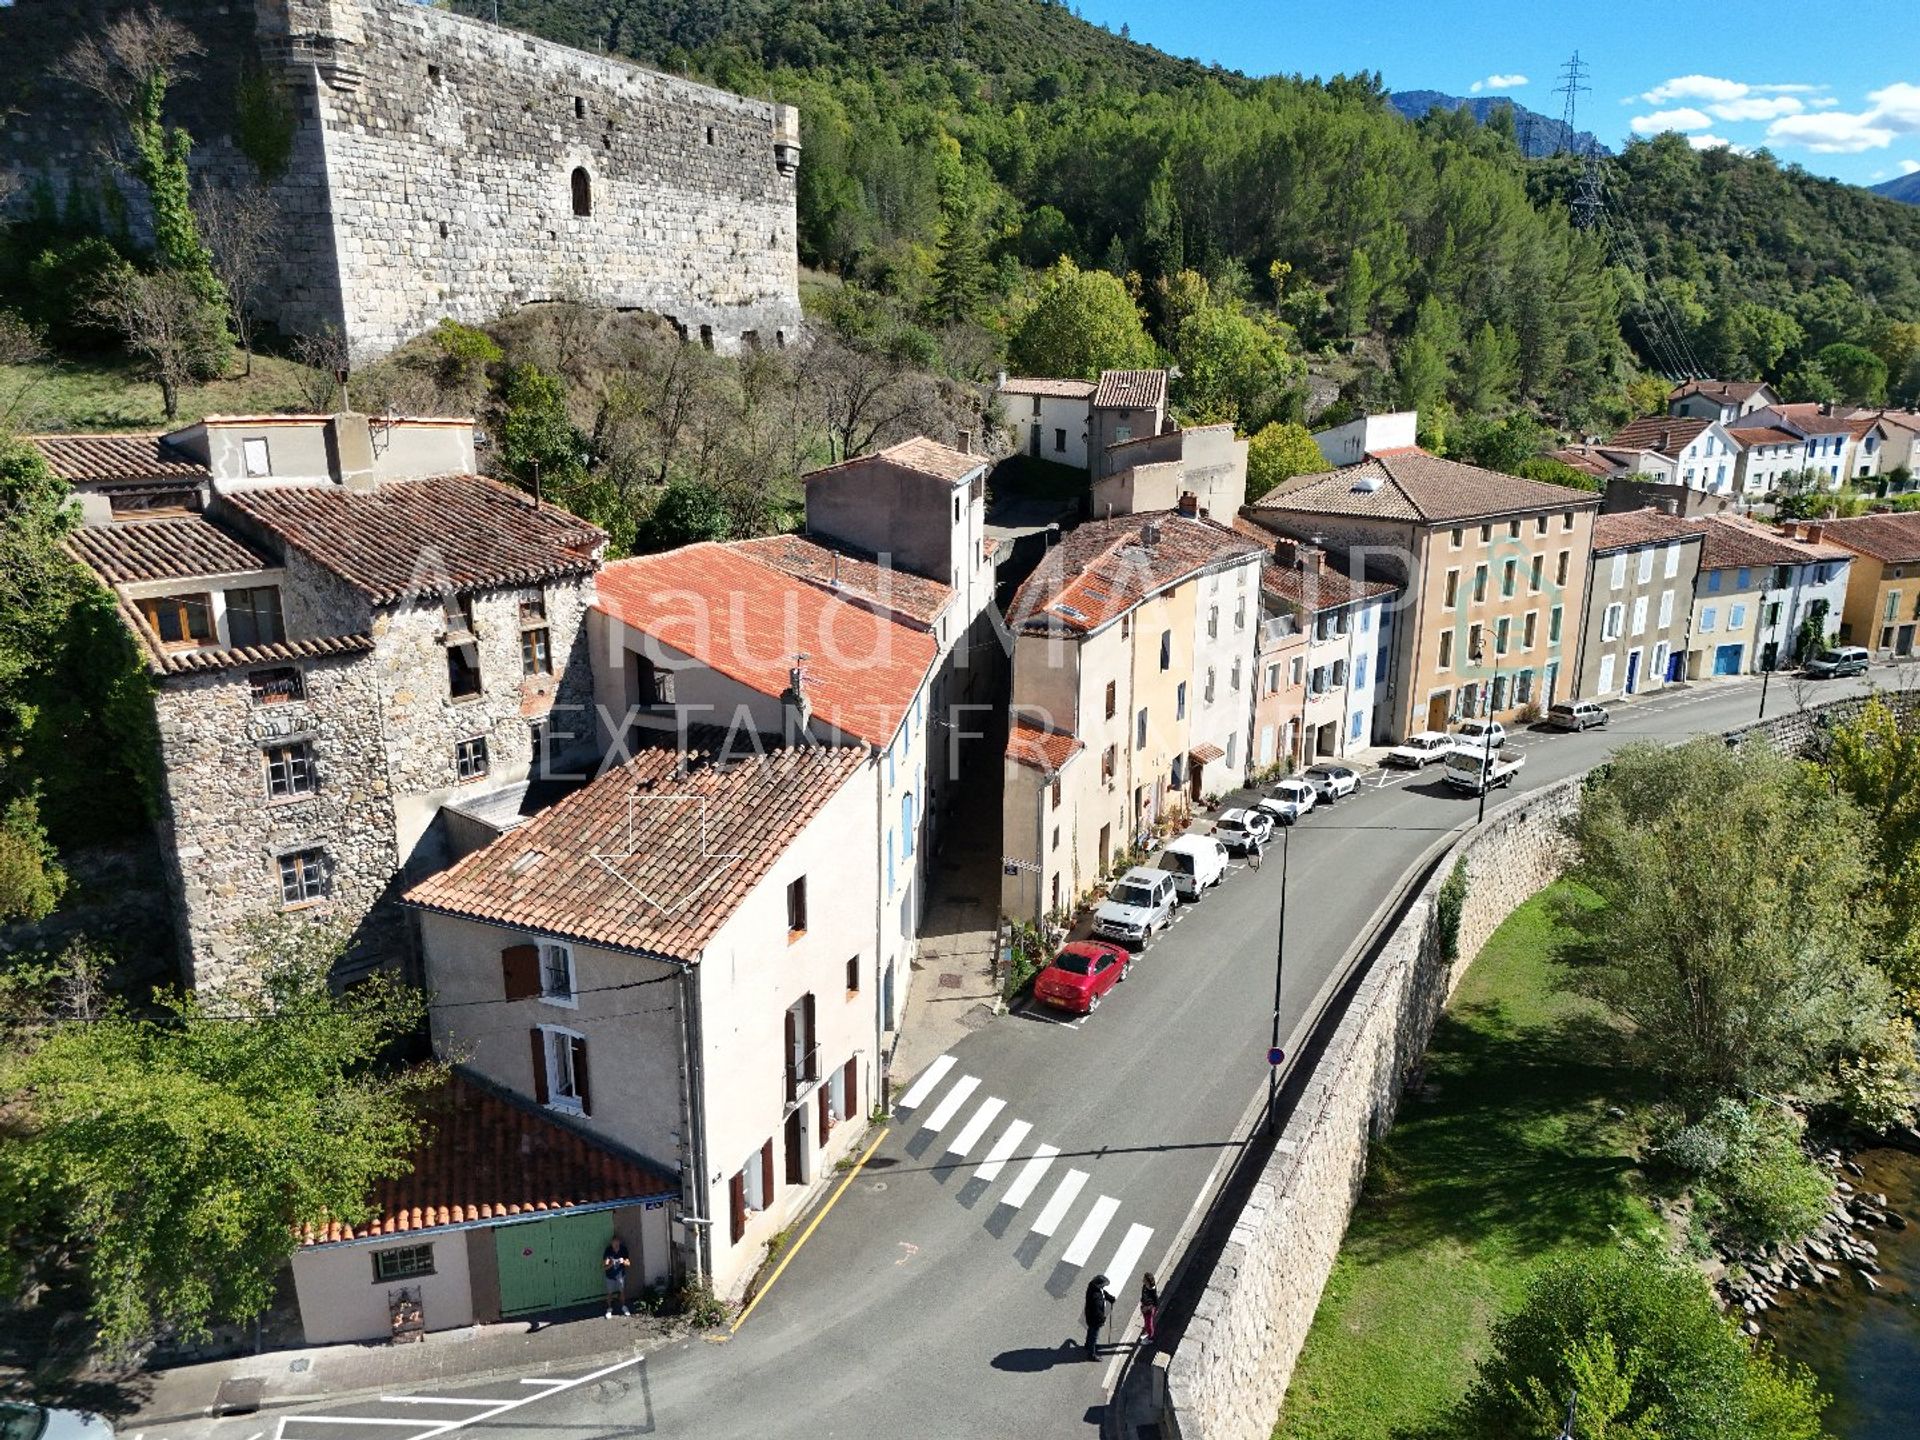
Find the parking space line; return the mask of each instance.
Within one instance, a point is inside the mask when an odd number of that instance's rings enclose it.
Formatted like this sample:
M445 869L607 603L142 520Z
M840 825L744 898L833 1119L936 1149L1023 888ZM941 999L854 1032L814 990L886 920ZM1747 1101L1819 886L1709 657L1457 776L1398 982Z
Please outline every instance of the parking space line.
M926 1120L924 1127L929 1133L937 1133L950 1121L981 1083L978 1077L965 1076L960 1079Z
M1058 1147L1041 1143L1026 1164L1010 1189L999 1203L1015 1209L1022 1207L1037 1187L1052 1162L1060 1153Z
M1108 1226L1120 1203L1116 1198L1104 1195L1098 1198L1062 1257L1062 1263L1079 1267L1084 1264Z
M1023 1120L1015 1120L991 1148L985 1160L976 1170L973 1178L985 1182L990 1182L997 1178L1022 1141L1031 1130L1031 1125Z
M905 1095L895 1102L897 1109L913 1108L922 1103L956 1063L953 1055L943 1054L933 1061L929 1066L914 1082Z
M1031 1227L1031 1231L1044 1237L1051 1237L1090 1177L1087 1172L1071 1169L1063 1177L1037 1219Z
M948 1154L964 1159L979 1141L997 1116L1005 1107L1005 1101L994 1096L985 1101L969 1120L967 1124L948 1146Z
M485 1408L463 1417L426 1423L425 1428L414 1429L402 1440L430 1440L484 1423L560 1392L586 1385L643 1362L645 1356L636 1354L629 1358L604 1366L572 1379L552 1381L545 1378L523 1382L546 1386L537 1393L491 1402ZM424 1417L418 1416L396 1419L313 1414L281 1416L275 1431L276 1440L287 1440L287 1426L291 1424L347 1425L378 1426L394 1429L420 1426Z

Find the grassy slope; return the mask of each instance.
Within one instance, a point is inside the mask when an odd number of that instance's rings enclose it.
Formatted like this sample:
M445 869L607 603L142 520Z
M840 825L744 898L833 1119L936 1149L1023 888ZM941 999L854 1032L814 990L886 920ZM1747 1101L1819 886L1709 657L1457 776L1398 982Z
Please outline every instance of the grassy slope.
M209 414L242 414L306 409L300 381L304 368L289 360L256 355L250 376L241 376L237 359L234 377L183 391L179 418L169 423L163 416L159 386L138 378L130 366L110 361L69 361L0 368L0 421L20 432L160 429L189 423Z
M1524 906L1495 933L1468 972L1430 1047L1425 1092L1408 1096L1392 1134L1376 1148L1367 1184L1301 1358L1275 1435L1290 1440L1347 1440L1415 1433L1436 1421L1467 1386L1493 1321L1517 1301L1532 1270L1553 1254L1610 1244L1617 1232L1659 1239L1662 1226L1634 1188L1631 1133L1604 1112L1634 1094L1634 1079L1618 1062L1616 1036L1595 1006L1557 989L1550 893Z

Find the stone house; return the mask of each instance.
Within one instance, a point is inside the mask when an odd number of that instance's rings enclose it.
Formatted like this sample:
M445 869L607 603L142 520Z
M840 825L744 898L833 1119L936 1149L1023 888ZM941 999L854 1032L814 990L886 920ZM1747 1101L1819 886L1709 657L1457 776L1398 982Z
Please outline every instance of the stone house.
M881 913L874 868L847 860L876 851L878 820L867 752L851 745L794 743L744 730L643 749L516 829L409 891L406 903L418 910L427 981L440 1001L432 1022L436 1049L600 1143L633 1153L678 1177L674 1241L685 1273L709 1278L721 1294L737 1294L758 1266L768 1241L801 1214L847 1151L880 1081L881 1038L874 1008Z
M1754 412L1779 403L1780 398L1766 382L1695 379L1677 384L1668 394L1668 413L1674 417L1708 419L1730 427Z
M1346 550L1355 580L1384 580L1395 585L1384 669L1376 654L1375 683L1387 687L1377 701L1373 743L1393 743L1418 730L1445 730L1457 719L1491 717L1510 723L1533 705L1547 706L1567 688L1560 677L1572 664L1577 619L1584 594L1591 524L1599 496L1446 460L1415 448L1383 452L1333 473L1294 477L1242 511L1244 517L1273 534Z
M1106 457L1110 448L1140 438L1158 435L1168 428L1168 372L1157 370L1103 371L1090 403L1089 422L1089 460L1096 478L1107 473Z
M1593 522L1591 559L1569 698L1597 699L1641 693L1685 677L1692 595L1699 570L1705 522L1683 520L1651 507L1639 511L1598 515Z
M1096 382L1072 378L1010 377L1003 370L997 377L995 389L1016 453L1085 471L1090 469L1089 444L1092 399L1097 388Z
M1167 430L1110 445L1101 458L1101 469L1092 486L1091 515L1098 518L1190 507L1205 515L1227 522L1244 505L1249 441L1237 437L1231 423Z
M1864 646L1885 656L1908 657L1915 653L1916 628L1920 628L1920 514L1874 514L1822 522L1799 522L1790 528L1796 540L1834 544L1852 553L1838 637L1845 643Z
M1690 679L1758 673L1802 660L1799 633L1804 622L1816 618L1824 638L1837 631L1845 607L1852 553L1815 533L1803 540L1743 517L1718 515L1701 517L1704 535L1689 631L1687 675Z
M1244 783L1252 713L1261 548L1224 526L1198 517L1170 512L1082 524L1052 548L1016 593L1007 621L1015 642L1002 800L1003 914L1034 920L1066 911L1156 824L1186 811L1194 799Z
M400 919L385 904L398 877L442 864L451 851L443 812L503 792L511 810L538 772L585 764L591 691L582 625L605 537L575 517L471 472L471 431L430 420L418 445L406 436L411 423L340 414L194 426L239 441L200 452L207 479L167 509L114 509L114 480L88 476L90 518L104 490L108 512L70 537L69 549L111 589L149 664L164 781L159 824L189 983L207 989L235 977L253 920L280 913L325 918L351 932L354 967L401 961L409 949ZM273 456L316 445L330 460L324 477L249 469L248 429L285 444ZM401 478L395 457L421 453L465 463L465 470ZM167 440L173 449L198 445L196 434ZM62 449L40 441L58 465Z

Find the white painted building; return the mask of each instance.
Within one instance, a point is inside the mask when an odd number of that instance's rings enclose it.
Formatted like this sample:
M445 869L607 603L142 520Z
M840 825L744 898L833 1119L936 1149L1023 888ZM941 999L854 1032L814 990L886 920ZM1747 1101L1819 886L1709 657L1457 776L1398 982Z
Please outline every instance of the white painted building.
M995 389L1017 453L1083 470L1090 469L1089 438L1092 399L1097 385L1092 381L1035 377L1009 377L1003 370L998 377Z
M1194 607L1192 705L1188 744L1193 756L1205 758L1207 794L1223 794L1244 782L1250 764L1249 743L1255 684L1255 641L1261 620L1260 557L1255 553L1224 568L1211 569L1198 583Z
M1712 494L1730 494L1736 489L1739 449L1723 423L1716 419L1660 415L1634 420L1607 441L1608 448L1626 447L1650 450L1669 459L1675 468L1670 483Z
M1315 432L1312 437L1331 467L1339 467L1356 463L1368 456L1385 451L1409 448L1417 445L1418 412L1405 411L1363 416L1339 426Z

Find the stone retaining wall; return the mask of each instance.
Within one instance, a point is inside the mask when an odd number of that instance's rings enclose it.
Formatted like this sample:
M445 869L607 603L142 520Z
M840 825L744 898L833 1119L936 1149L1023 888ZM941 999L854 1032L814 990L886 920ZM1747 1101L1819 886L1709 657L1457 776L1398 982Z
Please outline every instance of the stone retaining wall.
M1269 1436L1363 1182L1370 1143L1390 1128L1404 1084L1424 1055L1434 1024L1467 963L1512 911L1556 878L1566 854L1561 822L1576 811L1585 777L1576 776L1501 806L1483 829L1461 839L1415 898L1349 1002L1230 1236L1167 1372L1164 1432L1188 1440L1263 1440ZM1729 733L1732 740L1757 735L1784 749L1803 751L1813 746L1826 725L1857 715L1865 701L1855 698L1787 714ZM1436 915L1438 895L1456 860L1468 869L1468 888L1454 966L1444 961ZM1910 692L1893 698L1903 712L1920 706L1920 698Z

